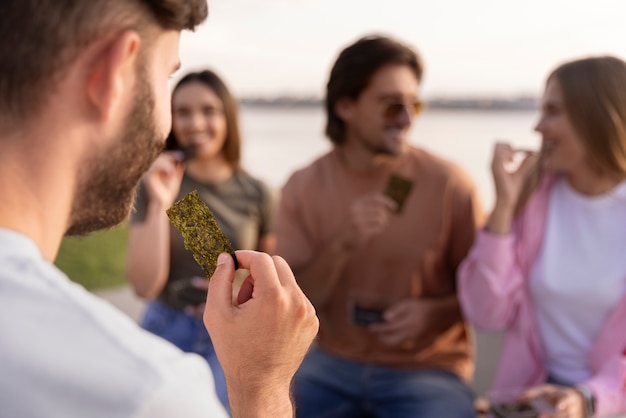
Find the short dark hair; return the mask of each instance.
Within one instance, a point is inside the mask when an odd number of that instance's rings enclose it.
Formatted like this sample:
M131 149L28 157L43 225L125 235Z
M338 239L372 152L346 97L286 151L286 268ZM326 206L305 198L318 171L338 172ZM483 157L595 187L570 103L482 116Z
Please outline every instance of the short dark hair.
M226 137L223 148L224 156L229 164L237 169L240 165L241 147L241 136L239 126L238 105L237 101L228 88L224 81L214 72L210 70L204 70L199 72L190 72L180 79L174 88L172 94L172 102L177 90L182 86L194 82L202 83L216 94L222 102L224 115L226 122ZM176 141L172 130L167 140L170 141Z
M28 116L38 112L54 90L55 86L81 51L92 42L104 34L130 29L137 30L147 44L151 42L149 28L159 28L173 30L193 29L207 18L208 12L207 0L1 0L0 8L0 117L18 123L23 122Z
M357 99L361 92L367 87L373 74L382 67L388 64L398 64L408 66L414 73L418 81L421 81L423 73L423 66L421 58L414 49L390 37L377 35L370 35L360 39L343 50L338 57L331 70L326 93L325 106L327 114L327 120L325 132L333 143L340 144L345 140L345 123L335 114L335 106L338 100L345 97L353 99Z

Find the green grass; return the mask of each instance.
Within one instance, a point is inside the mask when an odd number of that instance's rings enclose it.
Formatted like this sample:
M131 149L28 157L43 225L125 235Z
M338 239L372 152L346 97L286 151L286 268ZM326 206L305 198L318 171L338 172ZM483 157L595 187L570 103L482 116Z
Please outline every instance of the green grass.
M93 233L85 237L68 237L63 240L58 256L54 263L74 281L81 284L89 290L94 290L117 286L126 283L124 271L125 267L127 246L127 225L123 224L112 229Z

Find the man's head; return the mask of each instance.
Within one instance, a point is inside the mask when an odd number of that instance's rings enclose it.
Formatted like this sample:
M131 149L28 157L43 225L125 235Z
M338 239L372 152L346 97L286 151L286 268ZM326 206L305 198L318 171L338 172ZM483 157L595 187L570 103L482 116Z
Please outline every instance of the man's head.
M130 207L137 182L161 149L170 124L168 77L178 66L178 36L182 29L193 29L205 19L208 14L206 0L3 0L0 5L0 129L7 133L37 123L55 107L66 106L72 113L71 126L67 126L68 137L79 130L81 139L65 145L79 147L71 215L68 224L68 233L84 233L118 223L125 218Z
M423 68L421 58L412 48L392 38L381 36L369 36L360 39L342 51L332 68L327 86L326 105L327 117L326 134L336 146L345 143L348 137L358 137L375 152L377 147L381 153L395 153L381 137L386 135L397 137L399 132L403 135L410 125L421 104L416 95L422 78Z

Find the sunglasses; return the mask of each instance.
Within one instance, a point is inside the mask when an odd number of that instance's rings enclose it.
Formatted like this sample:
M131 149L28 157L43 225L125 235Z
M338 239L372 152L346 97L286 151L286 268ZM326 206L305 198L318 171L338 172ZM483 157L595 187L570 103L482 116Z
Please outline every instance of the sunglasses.
M396 102L389 102L384 105L383 112L383 116L387 119L394 119L406 112L411 116L414 116L420 113L424 108L424 101L416 100L408 104L400 101Z

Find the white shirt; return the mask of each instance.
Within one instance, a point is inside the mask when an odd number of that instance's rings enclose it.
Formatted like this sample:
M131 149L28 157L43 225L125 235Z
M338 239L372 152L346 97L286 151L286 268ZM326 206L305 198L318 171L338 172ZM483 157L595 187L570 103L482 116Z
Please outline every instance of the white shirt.
M550 199L545 236L539 256L531 272L530 285L531 295L540 334L545 351L547 371L559 380L573 384L582 382L591 377L588 361L588 354L594 340L612 311L623 296L626 286L626 182L620 184L610 192L600 196L591 197L582 195L573 189L564 177L555 183Z
M0 418L43 417L57 418L166 417L227 417L216 395L210 369L204 359L194 354L186 354L167 342L139 328L131 319L108 303L94 296L78 285L73 283L53 265L43 259L35 244L24 236L0 227Z

